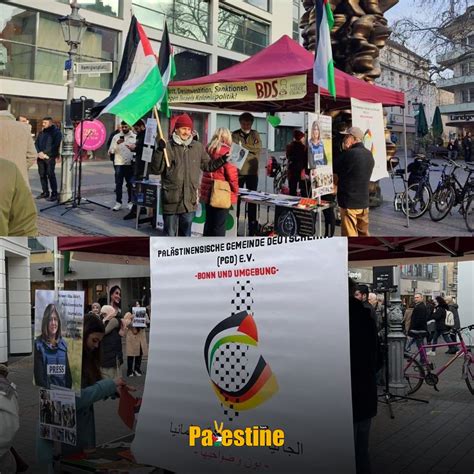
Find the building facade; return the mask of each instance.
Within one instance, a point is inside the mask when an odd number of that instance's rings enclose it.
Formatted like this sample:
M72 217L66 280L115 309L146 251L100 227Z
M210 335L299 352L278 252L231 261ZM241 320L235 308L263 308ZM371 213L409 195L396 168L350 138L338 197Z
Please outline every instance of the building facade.
M429 62L406 47L392 40L388 40L385 47L380 51L380 61L382 72L381 76L376 82L381 85L405 92L407 104L406 108L407 140L409 149L414 149L416 134L416 122L417 104L423 104L428 123L431 125L436 107L453 101L452 93L441 91L431 82L429 67ZM387 112L387 124L396 139L398 145L403 146L403 110L399 107L386 108ZM446 137L450 131L445 130Z
M0 363L8 362L8 355L30 354L32 349L32 340L30 310L30 251L27 238L0 238Z
M448 52L437 58L439 64L451 70L453 74L451 78L438 80L438 87L455 94L453 104L443 106L440 111L446 116L448 124L457 128L457 133L462 135L468 132L474 133L474 5L468 8L465 13L445 26L441 32L452 44Z
M298 0L271 1L266 0L89 0L77 3L81 6L80 13L89 24L79 50L78 62L111 61L113 73L97 76L84 74L76 76L75 98L83 96L99 101L106 98L117 74L132 12L143 25L155 51L158 52L165 16L169 27L171 41L174 47L177 72L176 80L184 80L216 72L246 59L286 34L298 38L297 22L301 13ZM38 133L42 116L51 115L59 123L63 122L66 94L64 66L68 48L63 40L58 18L71 13L68 0L47 0L40 2L25 0L1 0L0 7L0 91L9 98L13 115L26 115L32 123L33 133ZM218 113L189 107L185 109L193 117L196 129L205 143L217 127L238 128L238 112ZM256 114L255 128L260 132L264 146L272 150L283 146L290 129L303 125L301 115L291 114L276 131L267 122L264 114ZM114 127L115 117L103 116L109 131ZM166 120L163 125L166 133L168 125Z

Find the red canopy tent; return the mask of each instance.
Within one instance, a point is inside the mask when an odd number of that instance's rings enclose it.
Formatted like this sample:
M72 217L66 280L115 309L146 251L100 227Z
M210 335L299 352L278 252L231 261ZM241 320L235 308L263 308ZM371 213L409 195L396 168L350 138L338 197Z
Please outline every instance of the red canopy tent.
M58 251L75 251L99 254L116 255L124 255L132 257L149 257L149 237L58 237Z
M306 50L291 38L286 35L253 56L242 62L213 74L189 80L172 82L169 87L198 86L215 83L246 82L300 75L306 75L306 94L303 98L287 100L262 100L234 102L214 102L206 101L194 103L201 106L209 106L258 112L287 112L314 111L314 96L317 91L317 86L313 84L313 72L314 54ZM327 108L332 109L349 105L351 97L364 101L376 103L381 103L385 106L405 106L405 98L404 93L371 84L336 69L335 76L337 95L336 101L330 96L327 90L321 88L321 95L322 109Z

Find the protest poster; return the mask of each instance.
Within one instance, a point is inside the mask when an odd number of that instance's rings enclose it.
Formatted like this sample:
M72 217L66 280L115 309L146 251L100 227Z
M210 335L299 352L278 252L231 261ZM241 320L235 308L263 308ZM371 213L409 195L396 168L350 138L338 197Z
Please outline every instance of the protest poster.
M332 166L326 165L318 166L314 169L311 169L310 174L311 180L312 198L315 199L326 194L330 194L334 192L333 181L333 171Z
M321 165L330 165L332 168L332 117L313 113L308 113L308 120L307 124L308 136L308 168L313 169Z
M40 430L40 438L57 441L75 446L77 442L75 392L68 390L50 390L41 388L39 392Z
M138 328L146 328L146 323L147 315L146 308L144 307L133 307L132 310L133 315L133 319L132 326Z
M151 327L147 377L132 450L137 461L180 473L239 473L248 471L309 473L320 472L354 473L353 430L351 396L348 315L347 280L347 239L337 238L324 240L275 237L262 237L251 239L231 239L209 238L205 243L175 238L151 238L150 258L152 297L152 312L157 319Z
M360 128L364 133L363 143L366 148L371 151L375 161L375 165L371 177L371 181L376 181L384 177L388 177L386 148L383 113L383 108L381 103L371 103L362 101L357 99L351 98L352 122L352 126Z
M227 162L232 164L241 170L250 151L235 143L234 142L231 146L229 157Z
M80 392L81 386L83 340L84 292L78 291L60 291L56 300L54 290L35 290L35 329L34 352L34 384L48 389L58 387L70 389Z

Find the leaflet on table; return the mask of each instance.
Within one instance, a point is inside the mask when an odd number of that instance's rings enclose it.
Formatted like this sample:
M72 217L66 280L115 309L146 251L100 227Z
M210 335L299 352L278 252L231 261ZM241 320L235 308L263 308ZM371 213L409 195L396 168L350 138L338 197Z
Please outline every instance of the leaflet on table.
M232 163L235 166L240 170L241 170L250 151L246 149L237 144L233 143L231 147L229 157L227 161L228 163Z

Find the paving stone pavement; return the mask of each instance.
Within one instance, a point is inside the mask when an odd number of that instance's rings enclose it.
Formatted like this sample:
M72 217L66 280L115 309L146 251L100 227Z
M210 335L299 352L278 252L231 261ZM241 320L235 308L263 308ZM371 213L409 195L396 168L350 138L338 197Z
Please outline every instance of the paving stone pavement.
M148 224L141 225L139 229L135 229L135 220L124 221L123 217L128 213L128 208L116 212L96 206L86 204L83 208L72 210L63 216L64 207L59 207L39 213L40 217L40 235L102 235L125 236L162 235L161 231L154 229ZM427 214L416 220L410 220L409 227L406 227L406 217L400 212L395 212L393 208L393 199L394 193L392 183L389 178L384 178L380 183L384 199L382 206L370 210L370 235L387 236L421 236L432 235L467 236L471 235L466 228L464 220L460 214L455 210L441 222L433 222ZM109 161L90 161L83 164L83 177L82 196L111 207L115 204L113 167ZM261 161L259 175L259 189L268 192L272 191L272 178L267 178L263 159ZM36 165L29 170L30 181L34 196L40 193L40 185ZM36 201L39 211L51 204L43 200ZM267 218L267 211L262 207L260 222L264 223ZM432 187L436 186L439 175L433 173L431 177ZM243 236L243 212L238 232ZM61 172L58 164L55 174L59 177ZM397 183L397 191L401 190L402 183ZM269 220L273 220L273 212L269 212ZM340 228L336 227L336 235L340 235ZM460 171L461 183L465 173ZM126 199L126 192L124 188L124 202ZM93 209L88 212L85 208Z
M440 376L439 393L424 385L413 397L429 400L429 404L407 401L392 404L396 419L390 419L387 405L379 403L378 414L374 419L371 433L370 446L373 474L474 474L474 399L461 379L461 362L458 361ZM42 473L35 460L35 440L38 417L38 389L32 385L33 363L32 356L11 358L9 362L10 379L17 385L21 409L21 428L13 444L30 466L29 473ZM97 443L102 443L127 435L130 431L117 416L118 403L115 399L95 404ZM137 389L136 396L141 396L146 376L146 359L143 364L144 377L128 379ZM438 366L445 362L448 356L440 353L433 359Z

